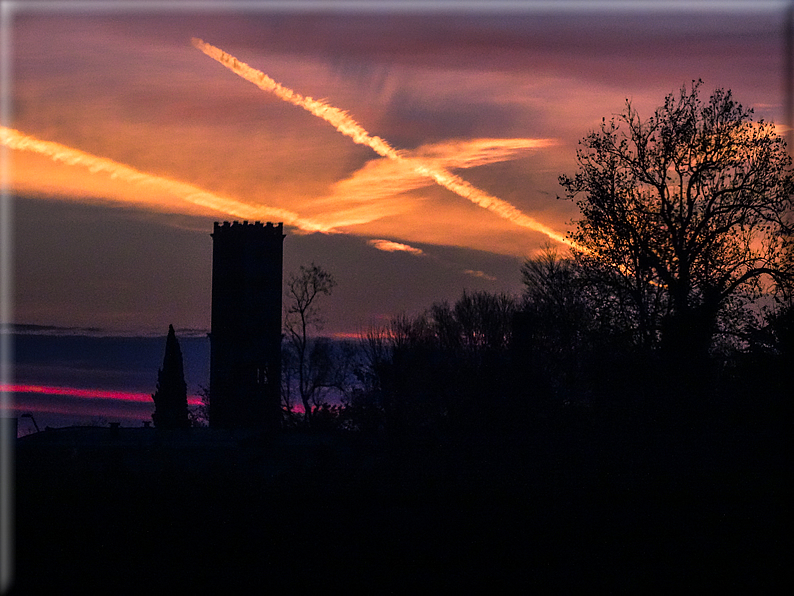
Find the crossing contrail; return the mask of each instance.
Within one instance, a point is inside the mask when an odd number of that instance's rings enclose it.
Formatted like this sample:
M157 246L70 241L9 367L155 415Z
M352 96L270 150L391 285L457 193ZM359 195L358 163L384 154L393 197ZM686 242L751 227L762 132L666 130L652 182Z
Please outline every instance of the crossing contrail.
M528 216L512 205L475 187L461 178L445 169L414 159L407 160L404 154L391 146L382 138L371 135L345 111L330 105L324 101L306 97L280 84L262 72L253 68L220 49L197 38L193 38L192 42L194 46L238 75L266 91L289 103L302 108L321 118L358 144L365 145L374 150L380 156L404 163L416 172L434 180L437 184L519 226L541 233L554 240L578 250L585 250L562 234Z
M330 233L335 231L332 227L302 218L296 213L283 209L245 203L231 198L218 195L193 185L166 177L148 174L109 159L100 157L54 142L41 140L6 127L0 127L0 144L15 150L28 151L49 157L54 161L76 166L82 166L94 173L102 172L110 175L110 177L132 183L149 185L177 196L187 202L227 215L244 219L276 219L306 232L319 232Z

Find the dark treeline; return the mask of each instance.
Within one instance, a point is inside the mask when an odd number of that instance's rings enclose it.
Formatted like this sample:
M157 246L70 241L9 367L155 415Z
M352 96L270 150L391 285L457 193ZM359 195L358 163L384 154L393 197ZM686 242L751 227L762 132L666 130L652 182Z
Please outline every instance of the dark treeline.
M513 321L518 306L515 298L503 294L465 293L454 305L444 302L435 304L426 312L415 317L397 316L386 328L370 330L365 341L363 365L355 369L360 385L353 393L348 403L347 411L350 422L363 430L381 429L393 435L453 432L481 432L510 416L510 380L513 367L511 352Z
M676 364L665 352L659 327L664 319L660 313L657 327L643 325L633 307L579 263L549 250L526 262L522 270L525 293L521 296L466 291L454 304L439 302L417 316L398 315L385 327L370 330L359 351L348 350L344 367L347 386L339 382L344 407L334 411L337 417L326 417L326 425L335 422L366 432L383 432L390 436L475 434L484 435L524 429L549 429L588 425L600 428L675 431L706 429L769 428L783 424L794 365L794 309L790 303L724 320L712 339L708 355L695 370Z

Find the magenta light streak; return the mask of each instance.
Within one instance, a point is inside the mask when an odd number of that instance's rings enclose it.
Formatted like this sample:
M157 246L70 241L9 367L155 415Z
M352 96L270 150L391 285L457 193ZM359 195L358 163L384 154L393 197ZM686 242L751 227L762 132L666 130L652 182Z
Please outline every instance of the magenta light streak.
M147 402L152 403L152 394L110 390L49 386L14 384L0 384L0 391L12 393L41 394L57 395L93 399L108 399L139 402ZM188 396L188 405L200 405L202 402L200 396Z

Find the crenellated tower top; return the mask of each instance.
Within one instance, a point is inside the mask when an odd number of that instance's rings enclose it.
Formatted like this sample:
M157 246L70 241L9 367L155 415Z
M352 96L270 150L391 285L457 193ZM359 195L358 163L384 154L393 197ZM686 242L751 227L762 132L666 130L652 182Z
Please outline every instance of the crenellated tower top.
M261 233L265 235L279 236L283 237L283 222L275 224L271 222L264 223L260 221L256 221L250 224L248 220L241 221L243 222L235 221L231 222L227 221L221 222L214 221L213 236L219 233L223 235L250 233L251 230L261 230Z

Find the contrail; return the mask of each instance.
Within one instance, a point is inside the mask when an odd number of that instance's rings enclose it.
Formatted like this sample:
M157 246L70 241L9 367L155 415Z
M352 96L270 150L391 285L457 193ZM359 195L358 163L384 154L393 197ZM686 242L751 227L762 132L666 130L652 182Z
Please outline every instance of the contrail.
M192 42L194 46L232 71L265 91L272 93L281 99L304 109L326 121L358 144L366 145L383 157L402 162L417 172L432 179L441 186L515 224L546 235L550 238L580 251L584 249L568 238L556 231L528 216L512 205L479 189L445 169L419 163L415 159L407 160L403 154L389 145L386 141L379 137L371 135L346 112L323 101L304 96L280 84L262 72L253 68L220 49L197 38L193 38Z
M185 201L227 215L244 219L276 219L303 231L331 233L336 231L331 227L299 217L296 213L283 209L249 204L212 193L196 186L166 177L148 174L109 159L100 157L54 142L41 140L6 127L0 127L0 144L15 150L28 151L46 156L57 162L85 167L94 173L105 172L113 178L136 184L148 184L180 197Z

